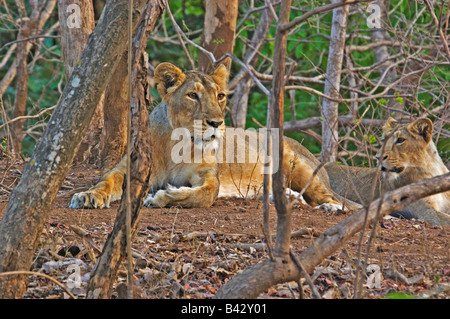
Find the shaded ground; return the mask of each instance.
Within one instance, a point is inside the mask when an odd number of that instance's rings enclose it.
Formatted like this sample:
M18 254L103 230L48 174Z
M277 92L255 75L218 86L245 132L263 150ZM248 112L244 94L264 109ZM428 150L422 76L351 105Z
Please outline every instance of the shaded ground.
M133 243L136 288L135 298L211 298L226 280L268 256L264 249L262 231L262 202L243 199L229 200L218 200L210 209L143 209L136 237ZM378 224L366 265L373 269L363 280L363 298L407 297L450 298L450 272L449 241L450 227L435 227L421 221L389 219ZM50 275L70 288L71 292L80 298L84 297L89 274L113 225L119 203L113 203L110 209L88 210L72 210L67 207L73 194L91 186L103 173L86 166L79 166L71 169L53 205L31 270ZM360 237L359 233L345 245L322 263L310 275L317 289L323 298L352 298L354 293L355 269ZM293 230L309 229L314 233L292 237L292 249L296 254L313 244L314 237L347 217L346 214L335 215L299 204L294 206L292 216ZM20 178L23 166L0 160L0 217L5 211L10 192ZM69 298L68 293L47 279L39 276L31 276L25 298ZM296 282L273 286L259 298L299 298L300 288ZM113 298L122 297L126 274L124 265L113 293ZM363 236L361 250L363 260L367 249L366 244L372 229L368 229ZM311 288L302 280L305 299L312 297ZM276 214L272 206L271 215L271 228L275 230Z

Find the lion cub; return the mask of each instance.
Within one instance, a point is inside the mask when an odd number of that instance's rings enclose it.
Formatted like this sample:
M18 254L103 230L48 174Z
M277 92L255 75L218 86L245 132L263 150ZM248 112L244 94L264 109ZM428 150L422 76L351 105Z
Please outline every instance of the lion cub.
M407 124L400 124L394 118L389 118L383 127L383 136L385 145L384 154L378 153L377 158L381 166L381 179L375 182L375 198L379 197L383 188L388 191L425 179L444 174L449 172L441 158L432 139L433 125L429 119L420 119ZM375 180L376 168L351 167L332 164L327 164L325 167L329 176L332 189L339 194L364 205L369 204L372 187ZM448 191L421 199L406 208L413 215L434 225L445 225L450 226L450 191Z

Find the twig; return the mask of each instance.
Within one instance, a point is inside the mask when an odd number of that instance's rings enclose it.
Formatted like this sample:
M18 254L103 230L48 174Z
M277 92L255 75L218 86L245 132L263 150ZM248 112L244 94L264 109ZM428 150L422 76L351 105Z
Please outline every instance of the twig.
M47 108L35 115L25 116L19 116L12 119L11 120L0 125L0 129L16 121L24 119L32 119L37 118L50 111L54 109L58 105L54 105L54 106Z
M69 296L73 299L77 299L77 297L72 294L65 285L64 285L52 277L45 274L36 272L28 271L10 271L8 272L4 272L0 273L0 277L4 276L17 275L31 275L40 276L50 280L59 286L65 291L66 291Z
M309 275L305 270L299 259L295 255L291 250L290 252L290 256L296 265L301 271L306 281L310 287L313 295L316 299L322 299L314 284Z
M269 91L254 75L250 70L249 66L232 54L228 53L218 59L214 57L213 53L207 50L201 46L189 39L181 29L174 19L172 21L173 25L176 30L176 32L180 34L184 40L208 56L213 64L216 64L223 60L227 57L229 57L239 64L243 68L244 68L261 91L268 96L271 95ZM163 0L167 8L168 6L166 0Z
M442 28L440 28L440 24L437 18L432 5L429 0L425 0L425 3L438 29L439 33L440 36L447 55L450 62L450 49L448 45L447 39L442 30Z
M5 47L22 42L24 42L35 39L40 38L60 38L60 36L44 35L34 35L36 36L31 36L24 38L12 41L5 44L1 47L0 46L0 51L4 49Z
M0 187L1 187L6 191L9 193L12 192L12 189L0 183Z
M271 236L268 236L267 232L266 231L266 227L264 227L264 224L261 224L261 228L264 236L268 251L271 262L275 260L273 254L272 243Z
M169 5L166 0L163 1L166 10L173 25L174 25L177 36L185 54L188 59L191 66L191 69L195 69L195 64L193 60L182 39L183 35L187 38L187 36L183 33L181 29L177 24L173 15L171 12Z
M285 31L294 27L294 26L303 22L310 18L312 16L321 13L329 11L342 6L356 4L362 2L370 2L374 0L363 0L345 1L345 0L341 2L329 4L314 8L301 16L296 18L281 26L281 31Z

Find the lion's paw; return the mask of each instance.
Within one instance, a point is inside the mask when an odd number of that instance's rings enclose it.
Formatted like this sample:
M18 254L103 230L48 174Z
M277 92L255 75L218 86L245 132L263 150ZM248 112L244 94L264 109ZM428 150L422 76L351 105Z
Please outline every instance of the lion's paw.
M291 201L297 200L303 204L307 204L302 195L300 195L300 193L293 190L289 188L286 188L285 193L287 199ZM270 200L273 201L273 194L270 194L269 197Z
M166 190L158 190L155 194L149 193L145 200L144 201L144 206L147 207L155 207L160 208L165 207L166 203L166 200L165 200L167 196L170 196Z
M328 211L336 211L344 209L342 208L344 207L340 204L330 203L324 203L320 205L315 207L317 209L322 209Z
M82 192L74 194L71 201L69 207L73 209L90 208L110 208L110 203L111 195L102 194L98 192L92 191L88 191L86 192Z
M154 198L153 194L151 192L145 199L143 205L146 207L155 207Z

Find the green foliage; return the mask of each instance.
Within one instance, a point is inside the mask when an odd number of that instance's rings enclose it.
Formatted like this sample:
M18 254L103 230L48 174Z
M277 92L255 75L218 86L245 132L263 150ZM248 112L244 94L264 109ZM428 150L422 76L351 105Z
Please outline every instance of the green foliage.
M359 115L368 118L380 119L394 114L393 110L387 108L390 102L395 102L403 107L404 111L416 116L445 103L448 98L448 84L450 80L450 70L446 64L437 64L420 74L419 88L408 88L406 92L395 92L395 96L377 98L357 104ZM391 56L403 51L404 56L411 55L418 61L432 59L436 55L431 47L439 36L430 37L430 29L434 24L428 11L418 1L392 0L390 6L389 22L383 26L390 38L399 42L399 46L387 48ZM289 31L287 47L287 70L292 62L297 63L293 75L312 78L326 73L331 29L332 11L313 16ZM31 72L28 87L27 114L35 114L43 109L56 104L60 95L58 88L64 88L64 75L60 58L59 39L43 39L39 52L31 51L29 58ZM169 61L185 69L192 68L178 42L175 30L168 16L164 13L148 41L147 48L151 64L155 67L159 62ZM170 7L178 24L191 40L197 43L201 41L205 13L204 0L170 0ZM244 0L239 2L238 24L246 17L237 33L233 54L243 61L250 40L261 21L262 10L258 10L247 16L250 6L261 7L266 3L262 0ZM350 47L372 45L371 36L373 32L366 23L368 3L361 3L349 16L346 45ZM352 73L343 73L340 94L341 99L351 99L350 74L364 80L356 88L362 92L376 94L384 91L384 84L374 88L381 74L379 70L365 70ZM345 145L347 151L361 150L353 141L360 141L374 150L379 146L377 139L380 129L366 128L356 121L351 128L340 128L340 135L354 138ZM309 92L298 89L295 93L295 121L321 116L320 109L322 98ZM257 127L253 120L266 125L268 99L252 82L249 98L246 126ZM18 32L15 22L19 16L14 0L7 0L9 11L0 5L0 49L5 44L16 39ZM268 74L272 72L276 24L273 20L266 40L260 49L254 65L259 72ZM353 51L345 57L344 67L350 58L354 68L367 68L376 64L375 52L371 49L360 51ZM330 3L324 0L293 0L290 20L312 9ZM300 141L314 153L321 153L321 144L309 134L293 133L287 135ZM2 96L9 118L14 104L15 87L14 81ZM441 134L437 146L445 162L450 159L450 141ZM39 127L34 134L28 135L23 144L25 152L31 153L35 142L43 128ZM292 120L291 101L286 91L284 121ZM26 128L44 123L50 118L47 114L39 118L25 121ZM323 92L324 77L321 83L287 83L305 86ZM0 71L0 80L4 77L15 57L14 53ZM350 103L339 103L340 116L350 114ZM241 71L241 66L233 61L231 68L231 79ZM194 62L198 60L198 50L187 44L187 48ZM436 16L446 16L448 8L441 12L441 5L435 4ZM403 61L395 66L399 73L409 72ZM45 27L49 29L58 19L56 10ZM351 158L353 164L367 163L367 158ZM155 101L160 100L156 89L151 87L150 92ZM321 135L321 127L316 127L311 132ZM0 50L0 61L7 51L6 47ZM39 53L42 57L32 64L32 60ZM225 39L213 39L214 43L221 44ZM271 81L262 81L269 90ZM442 129L450 131L449 125L444 125ZM29 2L24 2L29 12ZM0 125L5 120L0 117ZM225 123L230 124L228 116Z
M385 295L384 299L419 299L419 298L413 295L402 292L390 292Z

